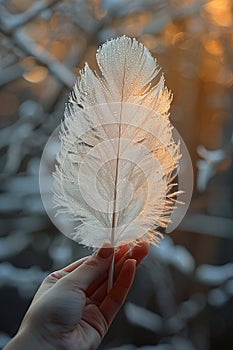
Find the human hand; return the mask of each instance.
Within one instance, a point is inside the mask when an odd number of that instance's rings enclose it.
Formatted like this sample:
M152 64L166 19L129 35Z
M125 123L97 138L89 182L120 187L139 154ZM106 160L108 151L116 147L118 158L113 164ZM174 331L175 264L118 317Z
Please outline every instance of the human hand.
M133 281L136 267L147 254L149 250L147 243L141 243L132 249L127 245L122 246L115 254L115 260L114 283L113 288L107 294L108 272L112 260L113 252L113 248L109 247L101 248L91 256L79 260L61 270L51 273L43 282L35 296L30 307L25 316L18 332L14 339L6 346L5 350L37 349L50 350L56 349L73 350L85 350L96 349L107 332L110 325L115 316L124 302Z

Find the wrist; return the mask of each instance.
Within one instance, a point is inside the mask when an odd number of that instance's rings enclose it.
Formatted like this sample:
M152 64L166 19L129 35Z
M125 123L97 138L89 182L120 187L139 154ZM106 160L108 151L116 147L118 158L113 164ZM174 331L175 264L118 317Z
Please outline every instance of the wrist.
M54 346L53 345L48 343L40 334L34 331L33 333L29 328L28 330L24 329L25 330L20 330L15 336L6 346L3 350L26 350L24 349L31 350L56 350Z

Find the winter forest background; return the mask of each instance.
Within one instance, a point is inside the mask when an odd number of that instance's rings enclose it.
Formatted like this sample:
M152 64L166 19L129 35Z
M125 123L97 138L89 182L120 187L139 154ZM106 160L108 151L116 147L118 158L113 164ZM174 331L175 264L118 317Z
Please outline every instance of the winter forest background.
M46 0L38 1L0 0L0 165L1 169L0 182L0 349L14 335L36 289L47 274L90 252L59 233L50 221L43 208L39 192L38 177L40 158L47 139L60 122L68 94L75 80L75 76L87 61L92 68L96 68L95 53L97 47L107 39L125 34L136 38L148 47L164 71L167 85L175 93L171 111L171 120L187 145L192 159L195 178L195 187L189 211L180 226L171 234L167 235L158 248L151 248L150 254L138 270L135 283L124 307L113 324L100 349L111 349L132 350L137 348L163 350L233 350L233 125L232 112L233 108L231 91L233 54L232 28L233 20L231 0L65 0Z

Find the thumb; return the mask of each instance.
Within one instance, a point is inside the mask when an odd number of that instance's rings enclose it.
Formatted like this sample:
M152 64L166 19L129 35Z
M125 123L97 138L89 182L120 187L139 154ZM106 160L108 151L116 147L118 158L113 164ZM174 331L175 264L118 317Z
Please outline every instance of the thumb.
M110 266L113 257L114 249L108 244L106 244L91 256L81 265L63 278L62 278L61 282L66 283L72 283L75 287L80 289L85 290L90 286L90 284L107 272Z

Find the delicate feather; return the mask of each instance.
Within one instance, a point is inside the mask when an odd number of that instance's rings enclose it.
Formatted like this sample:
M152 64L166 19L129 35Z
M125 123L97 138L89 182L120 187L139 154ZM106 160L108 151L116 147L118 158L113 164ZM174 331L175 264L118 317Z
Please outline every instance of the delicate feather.
M67 213L72 216L76 227L70 238L88 246L97 247L108 242L114 246L142 239L156 244L161 235L157 229L167 226L178 193L174 191L175 181L180 154L179 145L174 142L172 135L172 126L168 120L171 94L164 86L163 76L158 80L158 69L156 61L145 47L134 39L123 36L109 41L99 48L96 55L100 73L93 72L86 64L70 96L60 134L61 150L57 158L57 165L54 174L54 200L59 212Z

